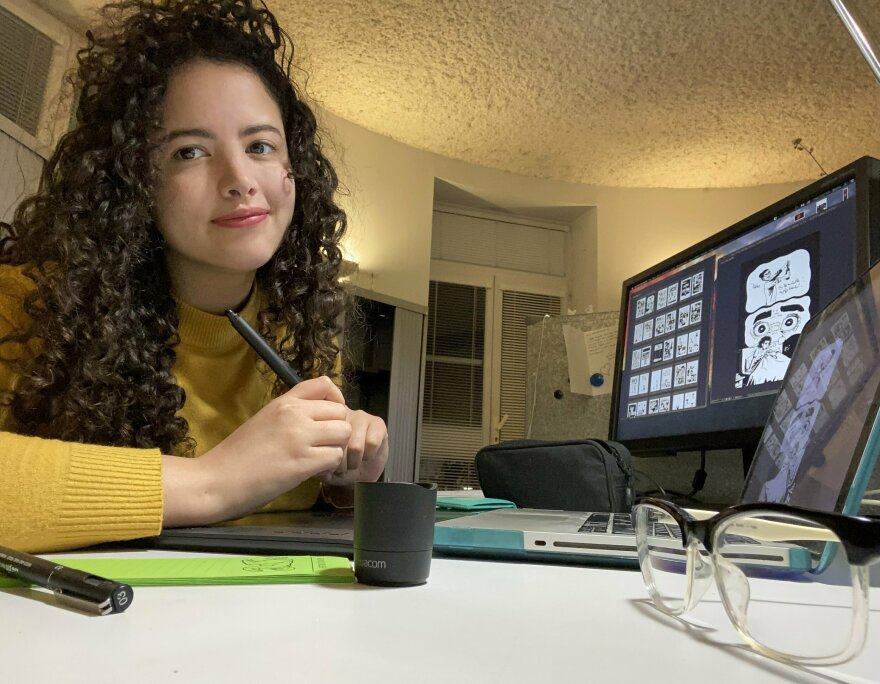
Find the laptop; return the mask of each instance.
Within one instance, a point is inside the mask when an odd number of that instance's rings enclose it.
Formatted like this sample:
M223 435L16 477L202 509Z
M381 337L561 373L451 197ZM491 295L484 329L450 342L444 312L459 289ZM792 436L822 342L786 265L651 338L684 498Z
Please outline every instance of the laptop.
M741 502L770 501L850 514L857 514L880 451L880 422L877 415L880 363L880 265L875 266L805 325L770 414L742 490ZM503 509L436 524L435 551L450 555L634 566L638 564L630 514L588 513L518 509ZM800 563L785 547L761 550L752 539L740 538L742 554L768 554L761 562L794 566ZM690 511L696 518L712 516L713 511ZM677 536L678 529L666 529L666 535Z
M880 384L880 264L871 269L805 325L765 428L742 491L741 501L773 501L856 514L880 450L880 426L876 409ZM587 513L525 509L502 509L470 515L438 511L433 549L439 554L496 559L513 559L637 567L635 540L629 514ZM264 513L212 527L168 529L159 536L138 542L154 548L255 553L279 553L353 556L353 517L350 511L310 512ZM749 539L742 539L744 554L754 551ZM696 516L711 516L713 511L690 511Z

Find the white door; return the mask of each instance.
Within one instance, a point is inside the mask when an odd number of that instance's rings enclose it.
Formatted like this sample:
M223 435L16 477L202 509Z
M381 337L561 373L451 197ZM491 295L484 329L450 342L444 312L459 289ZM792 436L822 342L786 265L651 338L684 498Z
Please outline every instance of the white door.
M431 280L430 287L418 479L437 482L441 489L458 489L478 486L473 460L477 451L485 444L525 437L526 395L526 334L527 316L558 315L562 303L561 282L520 276L473 272L464 278L460 268L446 271L439 266L431 272L440 271L449 280Z

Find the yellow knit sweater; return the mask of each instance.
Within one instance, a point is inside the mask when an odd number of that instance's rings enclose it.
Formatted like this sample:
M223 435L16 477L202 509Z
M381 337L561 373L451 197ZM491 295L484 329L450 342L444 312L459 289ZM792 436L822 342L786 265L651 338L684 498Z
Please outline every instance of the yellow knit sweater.
M161 531L163 513L161 455L158 449L138 449L79 444L18 435L8 409L0 409L0 544L34 553L80 547L96 543L156 535ZM180 340L174 372L177 381L186 391L186 402L180 413L188 422L191 436L196 442L196 457L211 449L270 400L274 376L223 317L210 314L180 303ZM20 302L33 285L16 269L0 266L0 336L26 321ZM321 485L310 479L271 505L272 509L304 510L315 503ZM260 299L254 294L240 314L252 324L256 321ZM7 367L0 363L0 389L12 389L16 379Z

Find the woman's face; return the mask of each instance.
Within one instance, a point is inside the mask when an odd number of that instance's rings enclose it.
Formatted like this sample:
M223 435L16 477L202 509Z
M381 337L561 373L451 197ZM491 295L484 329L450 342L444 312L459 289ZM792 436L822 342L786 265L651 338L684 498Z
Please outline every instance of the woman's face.
M173 284L184 289L223 287L224 282L252 282L254 272L268 261L278 248L294 214L295 185L287 175L290 165L280 109L258 76L242 65L195 60L182 65L170 77L163 109L161 145L157 152L159 179L156 198L158 226L167 243L167 261Z

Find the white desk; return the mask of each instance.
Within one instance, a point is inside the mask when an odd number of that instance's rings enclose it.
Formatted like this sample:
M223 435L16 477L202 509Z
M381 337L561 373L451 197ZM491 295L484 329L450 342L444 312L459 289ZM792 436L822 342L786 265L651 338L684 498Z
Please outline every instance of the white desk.
M200 682L245 684L277 682L418 684L580 682L725 682L880 681L880 604L874 596L869 642L862 656L840 668L818 668L813 672L778 664L751 652L742 645L712 593L695 612L704 629L664 617L650 606L638 572L575 567L434 559L428 585L402 589L383 589L357 585L266 585L229 587L136 588L134 604L125 614L102 617L85 615L33 597L28 590L0 590L0 678L4 682ZM152 551L149 556L187 555Z

